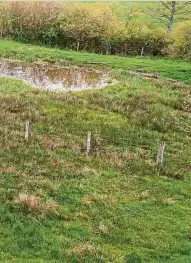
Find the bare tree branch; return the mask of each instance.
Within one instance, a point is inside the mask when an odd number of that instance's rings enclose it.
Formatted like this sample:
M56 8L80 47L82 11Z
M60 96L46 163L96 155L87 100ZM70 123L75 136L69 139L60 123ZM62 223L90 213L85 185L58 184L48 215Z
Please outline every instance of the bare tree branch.
M166 25L168 33L169 32L171 31L175 21L176 20L180 19L179 15L189 14L189 12L187 8L191 3L190 1L188 2L167 1L166 1L159 1L159 6L157 7L152 7L148 8L150 15L150 16L154 17ZM182 16L181 19L183 19Z
M161 1L160 2L161 4L165 6L165 8L169 10L170 12L171 10L171 9L165 2Z

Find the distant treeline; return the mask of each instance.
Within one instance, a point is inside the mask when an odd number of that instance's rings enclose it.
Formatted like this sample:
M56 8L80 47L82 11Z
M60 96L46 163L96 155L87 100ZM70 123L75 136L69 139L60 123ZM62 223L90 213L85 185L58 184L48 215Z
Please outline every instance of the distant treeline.
M146 25L132 20L121 21L114 11L108 6L102 6L98 8L88 5L80 3L71 5L61 3L45 2L47 3L39 2L28 3L18 2L11 3L2 3L0 6L0 34L1 38L9 38L21 41L38 43L81 51L93 52L103 54L128 55L140 55L142 50L143 55L164 55L168 54L179 57L191 57L191 23L187 22L177 27L170 37L163 28L151 29ZM190 43L185 43L185 41Z

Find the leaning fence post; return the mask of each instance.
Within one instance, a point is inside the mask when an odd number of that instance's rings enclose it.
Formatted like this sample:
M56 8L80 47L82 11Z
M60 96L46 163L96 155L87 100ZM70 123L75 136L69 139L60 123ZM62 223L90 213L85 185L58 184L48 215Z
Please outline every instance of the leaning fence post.
M87 141L86 154L88 155L91 149L91 132L88 132L87 137Z
M30 136L30 123L28 119L25 124L25 140L28 141Z
M165 143L166 142L162 141L159 146L157 156L156 162L157 166L162 166L163 164L164 155Z

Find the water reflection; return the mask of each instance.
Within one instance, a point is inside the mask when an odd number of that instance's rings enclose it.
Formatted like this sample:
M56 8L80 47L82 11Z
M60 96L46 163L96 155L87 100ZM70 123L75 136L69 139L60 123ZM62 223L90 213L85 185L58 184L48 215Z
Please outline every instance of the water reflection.
M54 64L46 63L42 64L34 63L23 63L4 60L5 61L0 61L0 76L15 77L26 81L35 86L46 89L64 91L69 91L82 90L90 88L101 88L105 86L108 81L107 72L89 68L85 67L79 67L75 66L67 67L62 67Z

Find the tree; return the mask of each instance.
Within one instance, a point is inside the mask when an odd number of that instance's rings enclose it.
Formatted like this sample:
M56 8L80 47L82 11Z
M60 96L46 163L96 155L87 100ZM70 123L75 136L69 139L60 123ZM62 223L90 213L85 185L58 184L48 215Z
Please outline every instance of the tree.
M189 6L191 2L190 1L186 2L168 1L159 1L158 5L156 6L149 7L149 11L150 15L159 20L166 26L167 30L167 32L171 32L175 21L177 21L187 19L187 15L189 15L189 13L188 6Z

